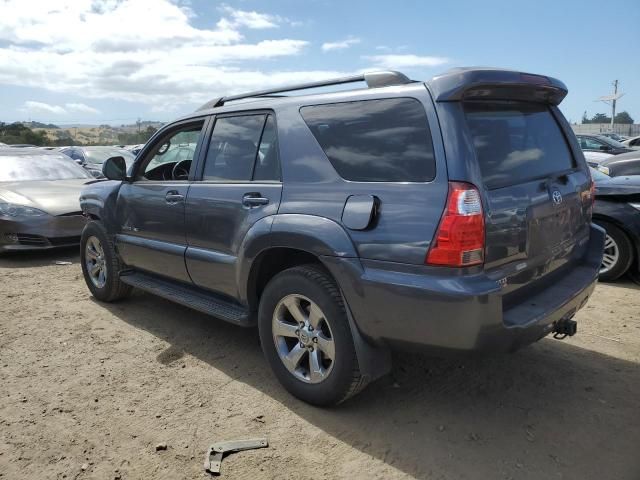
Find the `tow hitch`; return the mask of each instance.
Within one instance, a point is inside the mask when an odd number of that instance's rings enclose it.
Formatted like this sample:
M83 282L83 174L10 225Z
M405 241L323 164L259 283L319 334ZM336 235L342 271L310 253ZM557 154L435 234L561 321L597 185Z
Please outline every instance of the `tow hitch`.
M572 336L576 334L577 330L577 322L569 318L563 318L555 323L552 331L554 335L553 334L553 338L561 340L568 336Z

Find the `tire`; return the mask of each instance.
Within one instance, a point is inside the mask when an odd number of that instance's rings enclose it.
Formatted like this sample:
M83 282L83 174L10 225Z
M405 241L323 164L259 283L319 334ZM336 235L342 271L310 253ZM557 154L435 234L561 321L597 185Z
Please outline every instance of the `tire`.
M119 274L123 267L116 253L113 243L102 224L96 221L90 221L82 231L80 253L82 270L85 281L93 296L102 302L113 302L124 298L130 295L132 288L120 281ZM97 264L102 265L104 276L92 274L93 269ZM97 258L91 256L92 251L94 256L98 254Z
M606 233L604 257L599 276L600 281L614 281L627 272L633 260L633 246L628 236L618 227L609 222L597 220L595 223L605 229Z
M303 265L286 270L276 275L267 285L260 299L258 321L261 344L265 356L272 370L285 389L298 398L313 405L326 406L339 404L360 391L366 384L360 372L347 315L341 294L335 282L325 269L316 265ZM294 349L299 362L287 362L288 368L283 357L287 352L293 356ZM306 320L306 327L300 328L300 319ZM297 320L290 312L298 310ZM317 328L311 328L315 322Z

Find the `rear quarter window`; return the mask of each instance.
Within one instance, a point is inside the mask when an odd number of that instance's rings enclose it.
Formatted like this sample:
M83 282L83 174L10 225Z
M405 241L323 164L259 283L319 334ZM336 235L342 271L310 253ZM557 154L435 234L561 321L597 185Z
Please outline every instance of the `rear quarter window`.
M569 170L576 166L563 133L548 106L534 103L510 102L499 103L487 102L465 102L464 107L466 120L486 188L497 188L524 182L528 180L547 176L557 172Z
M349 181L372 182L425 182L433 180L435 176L435 157L425 110L418 100L406 98L370 100L301 107L300 112L304 120L336 170L341 177Z

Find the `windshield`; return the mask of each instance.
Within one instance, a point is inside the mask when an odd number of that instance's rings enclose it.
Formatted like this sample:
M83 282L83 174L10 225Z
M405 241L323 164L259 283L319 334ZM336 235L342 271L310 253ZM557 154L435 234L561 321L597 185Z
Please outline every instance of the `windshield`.
M548 106L539 104L515 102L465 102L464 107L467 123L472 139L480 169L486 186L490 189L516 184L574 168L573 158L560 128Z
M627 147L623 144L609 137L603 135L601 136L597 136L598 139L611 146L615 148L625 148Z
M77 179L94 179L86 170L79 166L72 160L67 157L62 155L39 154L28 155L2 156L0 159L0 182L14 182L33 181L54 180Z
M126 150L114 148L115 149L104 149L85 149L84 151L86 159L88 163L97 164L101 164L105 162L108 158L116 156L122 156L128 166L132 164L135 158L135 156Z
M597 182L598 181L607 181L611 178L605 174L599 171L592 167L589 167L592 179Z

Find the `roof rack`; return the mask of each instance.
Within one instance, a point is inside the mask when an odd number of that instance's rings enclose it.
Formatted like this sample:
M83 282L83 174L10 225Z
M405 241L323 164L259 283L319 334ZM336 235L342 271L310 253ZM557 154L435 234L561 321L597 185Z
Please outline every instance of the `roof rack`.
M414 82L402 73L395 71L376 71L358 75L305 83L251 92L212 99L196 110L198 111L223 106L226 102L255 97L273 97L279 93L309 89L330 86L360 82L365 82L369 88L374 88L397 85L402 85Z

